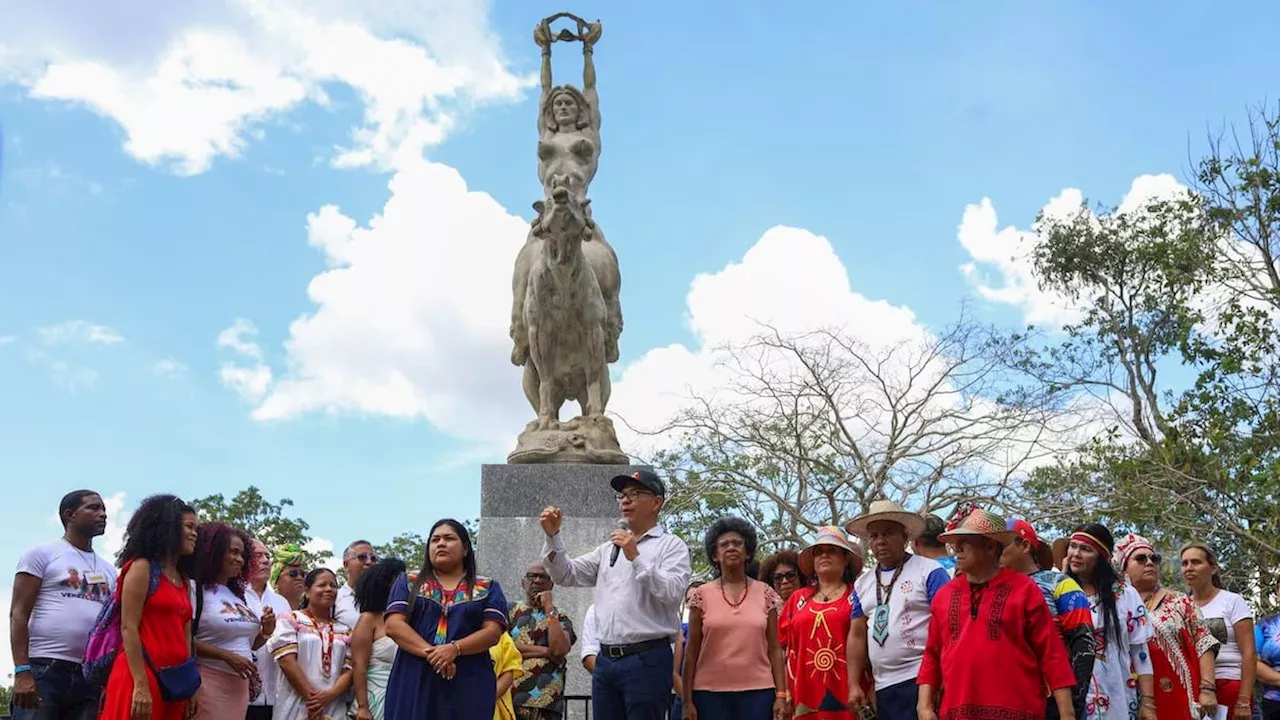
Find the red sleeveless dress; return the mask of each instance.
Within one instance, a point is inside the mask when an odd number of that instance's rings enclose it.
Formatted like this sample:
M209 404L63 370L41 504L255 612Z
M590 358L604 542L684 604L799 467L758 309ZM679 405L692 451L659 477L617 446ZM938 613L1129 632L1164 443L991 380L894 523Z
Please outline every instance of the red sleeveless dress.
M161 668L182 663L190 657L190 640L186 632L187 623L193 619L193 610L186 587L179 588L162 575L156 589L145 602L139 629L141 643L156 667ZM133 679L128 667L125 652L121 651L115 660L105 691L103 707L98 720L129 720L131 715ZM188 702L167 703L163 700L155 677L148 668L146 672L152 698L152 720L184 720ZM123 584L131 563L126 563L119 575L117 593Z

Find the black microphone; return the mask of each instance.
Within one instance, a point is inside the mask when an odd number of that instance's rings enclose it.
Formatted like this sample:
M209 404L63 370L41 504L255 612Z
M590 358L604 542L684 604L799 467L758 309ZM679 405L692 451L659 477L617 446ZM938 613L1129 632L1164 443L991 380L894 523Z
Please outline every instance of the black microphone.
M609 564L612 568L616 563L621 549L620 546L615 544L612 550ZM624 518L618 520L616 527L619 530L630 530L629 522Z

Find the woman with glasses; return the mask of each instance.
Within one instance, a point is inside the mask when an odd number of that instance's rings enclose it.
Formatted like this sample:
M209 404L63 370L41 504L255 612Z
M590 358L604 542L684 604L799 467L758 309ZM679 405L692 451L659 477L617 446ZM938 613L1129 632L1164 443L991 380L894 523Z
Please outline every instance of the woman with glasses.
M689 627L683 682L683 715L686 720L736 720L740 718L785 718L790 709L785 697L785 677L782 652L778 640L777 614L782 604L780 596L767 584L747 577L746 568L754 558L758 541L755 529L742 519L730 517L717 520L704 535L704 545L715 579L699 587L691 594Z
M1154 633L1148 644L1152 660L1155 691L1156 716L1162 720L1198 720L1204 714L1212 717L1217 705L1214 663L1219 643L1208 630L1199 611L1190 596L1161 586L1160 579L1161 557L1147 538L1130 533L1117 543L1114 560L1145 603Z
M839 527L830 526L819 529L816 540L798 556L799 571L814 578L813 584L796 590L784 606L779 617L780 642L788 648L786 677L791 693L781 693L789 701L794 717L809 720L851 720L854 716L848 705L847 639L852 619L853 584L863 568L863 557Z
M798 554L794 549L782 549L767 557L761 562L759 572L759 579L769 584L779 595L784 604L796 590L809 584L810 579L799 571Z
M295 544L285 544L276 549L272 557L270 581L276 593L286 600L292 610L299 610L305 590L305 578L308 572L304 565L306 558L305 552Z

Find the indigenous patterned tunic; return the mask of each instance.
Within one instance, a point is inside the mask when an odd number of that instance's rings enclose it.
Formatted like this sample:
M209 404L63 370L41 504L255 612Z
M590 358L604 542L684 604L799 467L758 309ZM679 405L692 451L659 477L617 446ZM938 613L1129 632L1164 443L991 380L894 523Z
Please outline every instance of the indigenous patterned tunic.
M1055 689L1072 688L1075 682L1062 641L1038 586L1028 576L1003 568L990 582L974 586L963 573L937 593L933 604L928 639L917 683L942 691L942 702L938 715L941 720L1041 720L1045 711L1045 688ZM993 672L998 673L998 681L993 682Z
M1198 717L1197 698L1200 681L1199 659L1201 655L1218 647L1219 643L1205 626L1202 615L1190 596L1175 591L1162 590L1157 604L1148 611L1154 633L1149 645L1152 657L1157 717L1161 720L1190 720Z
M1104 631L1103 607L1099 595L1089 595L1095 631L1096 656L1093 681L1086 707L1086 717L1090 720L1136 720L1138 712L1137 682L1133 672L1133 665L1139 655L1150 656L1146 645L1154 635L1142 598L1132 586L1122 583L1115 586L1117 613L1120 627Z
M559 715L564 716L564 694L567 665L566 659L531 658L523 661L523 675L513 689L513 703L516 708L535 708L547 710ZM534 608L521 601L512 607L510 614L510 634L515 643L547 647L549 643L548 616L541 608ZM568 638L571 647L577 641L571 618L555 607L555 614Z
M846 662L846 641L851 623L853 590L851 585L845 594L829 602L821 602L814 598L815 588L809 587L795 591L788 600L779 617L779 633L781 641L787 648L787 673L794 711L793 718L808 720L852 720L853 716L847 705L848 693L848 672Z

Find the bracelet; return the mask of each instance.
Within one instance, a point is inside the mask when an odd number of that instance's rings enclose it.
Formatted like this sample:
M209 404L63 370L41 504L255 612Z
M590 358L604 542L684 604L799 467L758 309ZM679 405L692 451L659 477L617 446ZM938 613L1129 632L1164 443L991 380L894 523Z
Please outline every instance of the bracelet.
M1236 703L1236 707L1248 708L1252 707L1251 701L1245 700L1241 700Z
M460 646L457 641L453 641L449 644L453 645L457 654L456 657L461 657L462 654Z
M790 700L790 693L785 690L776 690L776 699Z
M24 665L20 665L15 667L13 671L15 675L26 672L30 672L32 668L28 663Z

